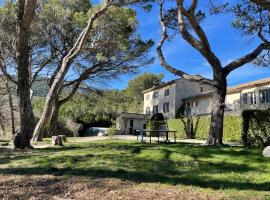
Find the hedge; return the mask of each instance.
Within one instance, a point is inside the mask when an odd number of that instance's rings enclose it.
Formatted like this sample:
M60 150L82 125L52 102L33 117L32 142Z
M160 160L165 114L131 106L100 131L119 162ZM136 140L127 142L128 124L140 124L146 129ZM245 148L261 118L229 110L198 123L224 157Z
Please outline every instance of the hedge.
M270 145L270 110L268 109L266 110L249 110L243 111L242 115L243 121L243 137L242 135L243 143L247 146L266 146Z
M242 141L242 127L243 121L241 116L225 116L224 121L224 129L223 140L226 142L234 142L241 143ZM196 139L204 139L204 140L208 138L208 136L210 125L210 117L208 116L204 116L200 117L194 117L193 120L195 135ZM171 119L167 121L169 129L169 130L173 130L177 131L177 137L181 139L182 139L186 138L185 127L185 125L186 119Z

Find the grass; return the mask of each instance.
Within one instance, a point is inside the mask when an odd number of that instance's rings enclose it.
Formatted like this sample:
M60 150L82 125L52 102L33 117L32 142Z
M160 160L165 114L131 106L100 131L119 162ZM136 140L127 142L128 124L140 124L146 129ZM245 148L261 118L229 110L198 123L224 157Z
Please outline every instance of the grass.
M66 143L65 147L53 147L42 149L38 149L31 151L0 154L0 174L7 176L50 175L65 178L77 177L94 178L113 178L130 181L136 183L151 185L158 184L162 187L191 188L196 191L201 191L205 193L218 194L223 194L226 198L237 199L270 199L270 159L262 158L260 149L239 147L229 147L217 148L193 145L191 144L173 144L169 145L161 144L144 144L127 141L111 140L104 140L93 142L72 142Z

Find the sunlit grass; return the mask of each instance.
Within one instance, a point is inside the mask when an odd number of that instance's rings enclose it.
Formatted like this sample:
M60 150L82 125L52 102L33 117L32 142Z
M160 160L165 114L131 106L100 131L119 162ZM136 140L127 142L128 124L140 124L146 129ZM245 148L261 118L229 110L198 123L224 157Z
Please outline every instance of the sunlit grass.
M24 175L35 174L51 174L66 177L73 176L96 177L103 177L125 179L145 183L160 183L168 185L177 185L181 187L191 186L195 188L213 192L218 191L236 199L238 194L242 197L251 199L254 197L261 199L270 199L270 159L262 158L260 149L239 147L231 147L217 148L184 144L165 145L157 144L143 144L129 141L107 140L92 142L80 142L69 139L69 143L65 143L65 147L53 147L24 152L15 152L11 154L0 154L0 173L5 174L20 174Z

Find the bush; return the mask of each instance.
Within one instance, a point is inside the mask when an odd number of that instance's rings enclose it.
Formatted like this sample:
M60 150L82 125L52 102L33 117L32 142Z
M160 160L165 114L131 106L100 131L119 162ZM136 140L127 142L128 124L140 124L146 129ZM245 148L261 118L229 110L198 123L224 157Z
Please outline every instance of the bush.
M75 122L71 119L66 119L65 121L65 125L66 127L69 131L70 132L72 133L72 136L77 137L79 136L79 132L83 129L83 125Z
M229 142L236 142L240 143L242 140L241 141L242 127L242 120L241 116L225 116L224 121L224 132L223 137L224 141ZM203 116L201 117L193 117L193 121L195 136L196 139L202 139L204 140L208 138L208 136L210 125L210 116ZM173 130L177 131L177 138L181 139L185 139L186 138L186 134L185 127L186 119L172 119L167 121L169 129L169 130Z
M110 137L112 137L118 134L118 130L114 127L110 127L107 131L107 132Z
M151 120L156 121L164 121L164 117L162 113L158 113L154 114L151 118Z
M156 121L150 120L148 121L147 122L147 130L150 131L155 130L159 130L161 126L165 124L165 122L163 121Z
M177 131L176 136L178 136L176 137L180 139L184 139L186 138L185 129L184 123L183 123L181 119L171 119L167 121L168 126L169 130ZM183 120L185 120L184 118Z
M161 126L165 125L164 117L162 113L158 113L154 115L151 118L151 120L147 121L147 129L148 131L159 130L161 129ZM152 136L157 136L158 134L159 133L154 134L156 133L152 133Z
M247 110L242 113L243 123L243 128L242 137L243 143L247 146L261 146L261 147L270 145L270 111L269 109L267 110Z

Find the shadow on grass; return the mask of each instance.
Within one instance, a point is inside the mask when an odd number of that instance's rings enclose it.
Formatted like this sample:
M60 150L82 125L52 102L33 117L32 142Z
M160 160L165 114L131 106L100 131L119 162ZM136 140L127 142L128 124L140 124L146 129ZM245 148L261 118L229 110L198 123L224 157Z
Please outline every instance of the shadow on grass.
M36 167L34 168L22 168L4 169L0 169L0 173L4 174L21 175L43 175L52 174L56 176L70 175L77 176L86 176L98 178L116 178L124 180L128 180L137 182L158 183L164 183L174 185L181 184L189 186L197 186L202 188L223 189L253 190L262 191L270 191L270 182L259 183L241 182L235 180L233 181L214 180L210 178L204 177L199 176L201 175L183 175L179 177L174 177L163 175L157 173L137 172L132 172L121 169L115 171L103 169L78 169L68 168L60 169L52 167L46 168L40 168Z
M256 162L262 162L256 149L247 149L235 147L217 148L186 145L151 145L147 144L110 142L105 144L101 143L90 143L77 146L69 146L61 148L53 148L34 150L32 156L30 153L27 155L16 154L6 160L7 162L28 159L33 164L29 166L13 167L0 168L0 174L19 175L41 175L50 174L58 176L79 176L105 178L117 178L139 182L164 183L174 185L180 184L197 186L202 188L223 189L253 190L262 191L270 191L270 182L260 182L248 181L240 174L245 172L268 173L266 168L263 172L261 168L257 168L248 164L253 161ZM224 174L224 176L236 173L241 177L224 178L215 178L215 175ZM240 159L239 163L233 163L226 159L227 157ZM172 154L180 156L178 160L172 160ZM190 156L190 160L181 159L181 156ZM145 150L151 153L141 156ZM217 155L219 157L225 156L225 159L216 159ZM74 155L67 155L70 151ZM60 154L65 151L65 155ZM74 151L78 153L75 156ZM33 160L30 159L33 155ZM49 156L56 154L56 156ZM96 165L93 163L100 163Z

